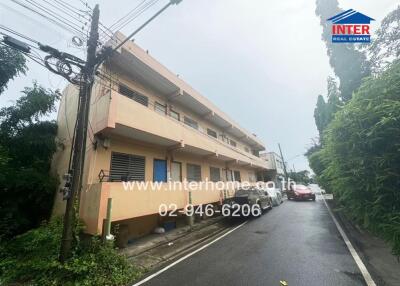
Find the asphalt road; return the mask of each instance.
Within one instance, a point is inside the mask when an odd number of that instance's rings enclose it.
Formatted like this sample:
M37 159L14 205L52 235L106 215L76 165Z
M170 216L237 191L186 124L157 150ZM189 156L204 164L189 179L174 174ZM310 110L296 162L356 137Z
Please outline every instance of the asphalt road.
M274 208L259 218L251 219L244 225L225 237L148 281L143 285L256 285L279 286L281 280L286 280L289 286L319 286L323 285L342 286L351 286L366 285L360 272L322 201L308 202L285 201L281 206Z

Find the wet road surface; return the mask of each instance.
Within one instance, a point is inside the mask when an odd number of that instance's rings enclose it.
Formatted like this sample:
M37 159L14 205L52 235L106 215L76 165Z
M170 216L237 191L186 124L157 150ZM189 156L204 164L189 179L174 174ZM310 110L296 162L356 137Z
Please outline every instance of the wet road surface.
M275 207L259 218L251 219L244 225L220 240L183 261L173 266L164 272L148 281L142 285L255 285L280 286L280 280L286 280L289 286L319 286L323 285L346 286L366 285L360 272L329 214L324 202L319 200L306 202L286 201L279 207Z

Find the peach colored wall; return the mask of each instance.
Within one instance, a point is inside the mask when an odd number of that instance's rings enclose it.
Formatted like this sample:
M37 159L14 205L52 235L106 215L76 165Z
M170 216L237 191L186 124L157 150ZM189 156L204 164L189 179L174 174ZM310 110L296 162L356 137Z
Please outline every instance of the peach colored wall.
M208 106L211 110L215 111L223 118L227 121L230 122L242 131L259 144L263 146L263 143L255 136L242 128L233 120L226 114L220 110L211 102L205 97L198 93L195 89L178 77L159 62L155 59L147 52L131 41L127 41L125 45L117 50L121 53L123 49L124 50L131 54L140 61L147 65L149 68L154 70L166 79L175 85L189 94L198 101L206 106ZM117 41L127 38L120 32L116 32L113 37L114 39L110 40L107 44L111 45L115 45Z
M58 112L57 123L58 127L57 132L57 138L58 148L53 157L52 164L52 172L59 176L60 181L62 184L62 176L67 172L72 141L71 140L73 135L78 103L77 99L78 97L78 89L72 85L68 85L66 89L63 91L59 106ZM65 201L62 200L62 194L57 191L55 198L52 215L60 215L64 213L65 205Z
M204 134L198 132L192 128L167 116L164 116L114 91L112 91L112 99L116 109L115 116L115 122L127 126L164 137L177 142L183 141L185 144L220 154L231 158L250 163L263 168L265 167L265 161L244 151L238 151L234 148L223 143L222 142Z
M250 150L253 148L248 144L243 142L238 138L227 133L219 127L212 124L204 118L201 117L176 102L169 102L164 96L160 95L153 91L147 88L140 83L128 77L125 73L121 72L115 67L109 67L107 71L111 70L115 77L117 77L119 82L140 93L148 97L149 101L149 108L154 109L155 102L160 103L168 107L167 110L168 113L171 106L174 108L172 109L180 114L181 121L183 121L184 116L187 116L192 119L198 122L199 128L203 133L207 133L207 127L217 132L218 136L218 140L220 140L220 135L224 135L233 140L237 142L237 148L230 146L234 150L253 156L245 151L245 146ZM118 90L118 86L115 81L112 84L112 88L116 91Z
M189 203L188 190L174 191L168 190L168 183L162 184L161 191L139 190L137 186L131 190L127 191L123 189L123 184L119 182L106 182L100 183L97 176L101 169L109 170L110 166L111 152L119 152L136 155L145 156L145 178L148 183L152 182L153 178L153 159L167 159L182 163L182 179L186 179L187 174L186 169L187 163L197 164L201 166L202 179L205 180L210 177L210 166L221 168L221 172L227 165L223 162L204 158L184 153L173 153L172 157L168 155L167 150L162 148L116 136L111 138L111 146L107 149L100 147L96 150L92 150L87 153L91 154L88 171L88 183L82 195L81 208L81 217L88 227L87 230L90 233L97 233L101 231L102 220L106 217L106 206L108 197L113 198L112 220L116 221L158 213L160 204L176 204L178 208L182 208ZM223 192L216 190L201 190L192 192L192 203L196 205L215 202L219 202L222 198ZM240 171L242 181L249 180L249 173L255 173L254 169L236 165L228 166L230 170L235 170ZM233 193L232 189L225 193L230 197Z

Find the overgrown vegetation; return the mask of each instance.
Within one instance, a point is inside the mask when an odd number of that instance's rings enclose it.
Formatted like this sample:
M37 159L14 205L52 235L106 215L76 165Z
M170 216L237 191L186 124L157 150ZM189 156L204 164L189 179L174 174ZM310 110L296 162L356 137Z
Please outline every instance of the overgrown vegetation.
M118 254L110 244L106 245L102 244L98 238L94 238L90 241L86 242L80 242L76 248L72 257L63 264L58 262L58 258L62 229L62 223L61 219L53 219L47 224L45 224L36 229L31 230L0 246L0 285L6 285L17 283L32 285L82 285L86 286L93 285L125 285L131 282L139 276L140 272L129 263L126 258Z
M57 178L51 174L50 169L52 157L57 147L56 137L58 128L54 120L45 120L54 110L60 94L56 91L51 91L35 83L31 87L25 88L15 104L0 109L0 188L2 196L0 202L0 285L125 285L139 276L140 272L131 265L125 257L119 255L111 245L102 244L97 237L85 242L76 237L73 254L63 265L58 259L62 229L62 219L54 219L47 223L42 223L49 220L55 193L58 185ZM25 73L27 68L22 54L4 46L0 46L0 93L6 88L8 82L20 73ZM80 234L80 229L75 233Z
M0 95L7 87L7 83L12 79L19 75L20 73L25 74L26 70L27 70L25 57L19 52L9 47L5 46L0 46Z
M393 243L395 254L400 255L400 146L400 62L395 62L392 67L378 76L369 78L354 95L353 99L339 111L324 133L324 147L310 156L311 167L318 173L319 183L328 190L334 193L341 204L353 218L364 226L380 234Z
M375 233L380 235L392 244L394 254L400 255L400 195L398 191L400 184L400 61L395 59L400 56L400 5L384 19L372 45L356 50L363 56L357 56L355 61L348 61L349 65L341 65L327 42L328 52L333 69L340 82L340 88L333 92L328 79L328 103L320 95L314 115L320 136L320 142L308 150L306 154L319 184L329 192L333 193L344 211L354 220ZM324 15L333 15L338 12L337 0L327 1L317 0L317 15L321 15L321 25ZM347 56L342 55L342 61L355 52L356 46L340 45ZM341 67L349 71L345 79L342 78ZM352 82L352 88L343 89L342 85ZM372 76L364 77L371 66ZM323 39L326 36L326 23L324 23Z
M294 171L288 172L288 174L289 178L298 184L303 184L307 185L311 183L312 183L312 178L311 180L309 171L305 170L300 171L296 172Z
M47 115L54 111L56 102L59 97L58 93L44 88L34 83L32 87L24 89L21 96L14 105L0 109L0 186L2 197L0 201L0 239L9 238L39 225L41 221L49 218L55 193L58 183L56 178L50 174L50 168L52 157L56 149L57 124L53 121L41 120L42 117Z

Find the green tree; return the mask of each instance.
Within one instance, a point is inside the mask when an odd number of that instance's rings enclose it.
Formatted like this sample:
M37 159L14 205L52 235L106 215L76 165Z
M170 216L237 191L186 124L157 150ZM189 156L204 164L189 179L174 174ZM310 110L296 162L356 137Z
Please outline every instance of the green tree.
M293 171L288 174L291 179L292 180L293 180L297 183L304 184L308 184L311 182L310 173L308 170L303 170L301 171L295 172Z
M323 132L333 118L335 113L339 109L342 104L340 97L340 92L337 86L336 80L332 77L328 77L327 82L327 89L328 93L327 98L328 98L327 103L322 95L318 95L317 103L316 107L314 111L314 117L317 128L318 129L320 138L324 138L322 136Z
M369 64L364 53L357 49L354 44L333 44L331 41L331 24L326 20L329 18L342 11L339 7L337 0L316 0L316 15L320 17L320 23L323 28L322 39L325 43L327 48L327 53L329 57L329 62L340 82L339 91L340 89L340 97L343 102L346 102L351 99L353 92L360 86L362 79L370 74L370 69Z
M5 90L9 81L15 77L20 73L25 74L26 70L27 70L25 57L19 52L9 47L4 46L0 46L0 94Z
M36 226L43 220L49 217L57 184L56 178L50 175L50 167L52 156L56 149L55 139L57 128L55 121L40 120L55 110L55 103L59 97L58 93L44 88L34 83L33 87L24 89L21 96L14 105L0 109L0 187L2 198L0 202L0 236L8 237L25 231Z
M375 33L376 37L373 39L372 44L368 46L368 52L371 58L370 60L374 72L382 71L385 67L400 56L400 6L399 6L391 12L382 20L380 28Z
M318 181L326 190L334 193L339 202L353 219L373 231L382 235L393 244L394 252L400 256L400 196L398 191L400 187L400 124L400 62L397 61L388 69L377 76L366 79L354 96L343 108L336 113L335 117L324 132L324 144L321 149L310 156L310 165L318 176Z

